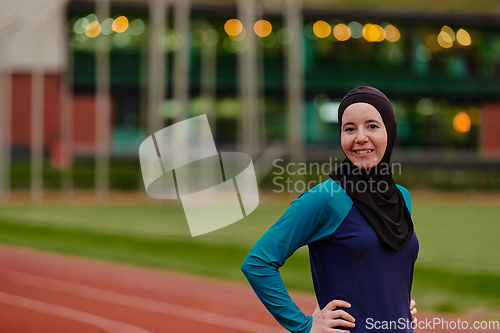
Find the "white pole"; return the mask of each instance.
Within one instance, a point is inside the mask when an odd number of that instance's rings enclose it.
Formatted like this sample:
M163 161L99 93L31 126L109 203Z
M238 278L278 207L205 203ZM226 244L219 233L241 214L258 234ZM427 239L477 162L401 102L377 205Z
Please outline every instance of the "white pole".
M11 128L11 94L12 74L9 63L8 50L10 50L9 44L9 38L6 33L6 29L2 29L0 32L0 94L0 203L8 203L10 199L10 182Z
M256 16L255 0L238 0L238 16L246 32L245 39L241 42L246 42L247 46L239 54L239 80L239 89L242 111L239 119L240 125L240 143L242 151L248 154L254 159L260 151L258 115L258 82L257 73L258 69L257 62L256 36L254 31L254 27Z
M201 50L200 54L201 60L201 93L202 97L207 99L209 106L207 116L213 136L215 137L216 133L216 111L215 107L216 95L216 88L217 50L217 46L212 44L211 42L204 42L202 39L201 46ZM211 24L207 22L203 22L202 27L201 25L203 31L207 31L213 28Z
M66 68L62 71L65 73L61 78L61 126L61 142L67 156L62 158L67 158L67 165L63 165L61 172L61 194L63 199L67 200L73 197L73 149L73 98L72 94L73 80L73 52L70 46L67 56Z
M186 119L188 114L189 82L189 69L190 47L190 0L176 0L174 4L174 27L175 33L179 34L183 41L181 46L175 51L173 67L173 97L175 101L176 113L175 121L178 122Z
M109 185L110 141L110 114L110 81L109 48L109 36L101 34L97 37L96 44L96 139L95 145L96 155L96 201L100 203L107 202L109 195ZM101 23L109 17L110 7L110 0L96 0L96 13Z
M12 13L8 13L6 17L2 18L0 25L0 122L1 120L0 129L0 203L8 203L10 200L11 184L10 180L11 160L11 125L12 103L12 77L11 60L12 54L10 53L11 47L10 40L16 29L19 21L16 17L12 17Z
M264 98L265 96L265 87L264 56L264 51L263 47L256 43L257 71L258 75L257 82L257 96ZM265 102L262 106L259 102L259 99L257 99L257 114L256 123L258 127L256 130L256 135L258 135L258 140L260 147L266 147L264 150L267 149L267 145L266 132L266 121L265 116L266 112L265 107ZM264 15L264 9L262 3L259 3L256 7L256 21L262 19ZM259 148L259 156L263 153Z
M41 204L43 199L43 164L44 160L43 156L44 142L44 71L43 67L44 45L44 31L41 20L43 16L41 12L38 18L35 33L39 34L35 40L33 54L35 58L33 63L33 67L31 81L31 167L31 202L34 204Z
M200 51L201 63L200 73L201 89L201 96L208 104L207 117L212 134L215 141L216 133L216 109L215 105L216 97L216 80L217 46L211 40L207 41L202 38ZM215 178L218 173L220 173L220 166L211 165L209 168L200 163L200 169L198 172L200 176L200 184L207 184L207 186L203 185L203 188L210 186L209 181ZM211 24L205 21L204 20L200 26L202 31L206 32L213 28Z
M53 7L46 7L37 17L35 27L35 31L38 35L33 44L33 55L34 57L31 84L31 202L35 204L41 204L43 199L43 168L44 158L43 154L44 148L44 86L45 72L44 70L45 42L46 35L44 27L53 17L56 12Z
M190 0L175 0L173 10L174 32L180 36L182 43L179 48L175 51L173 61L173 80L172 84L173 88L174 111L175 113L174 122L179 122L187 119L188 115L189 87L190 33L190 9L191 7ZM198 155L202 147L194 147L190 146L182 139L176 147L176 151L182 154ZM186 137L190 134L186 132L179 134L181 137ZM190 128L191 131L196 132L198 128ZM178 182L183 180L175 179Z
M306 157L304 143L304 75L303 40L303 28L301 6L301 0L286 0L285 13L285 27L292 32L293 40L286 48L286 74L287 90L287 118L288 122L287 127L287 139L290 162L295 163L304 163Z
M148 89L148 109L147 134L150 135L159 130L163 127L163 120L160 111L160 107L165 98L166 82L166 54L164 50L160 45L166 33L166 18L168 10L167 5L165 0L152 0L149 5L150 13L149 58Z

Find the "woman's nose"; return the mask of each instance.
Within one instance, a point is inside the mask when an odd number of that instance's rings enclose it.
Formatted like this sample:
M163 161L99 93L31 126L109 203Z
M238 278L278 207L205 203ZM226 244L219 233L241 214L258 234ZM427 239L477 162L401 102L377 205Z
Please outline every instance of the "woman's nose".
M356 137L356 143L366 143L368 140L368 136L363 132L365 131L362 130L358 131L358 135Z

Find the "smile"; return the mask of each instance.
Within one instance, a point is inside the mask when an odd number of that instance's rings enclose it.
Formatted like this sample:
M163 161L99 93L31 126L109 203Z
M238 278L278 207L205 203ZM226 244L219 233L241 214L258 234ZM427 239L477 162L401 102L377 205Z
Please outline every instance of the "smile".
M362 154L369 153L374 151L373 149L370 149L366 150L354 150L354 152L358 154Z

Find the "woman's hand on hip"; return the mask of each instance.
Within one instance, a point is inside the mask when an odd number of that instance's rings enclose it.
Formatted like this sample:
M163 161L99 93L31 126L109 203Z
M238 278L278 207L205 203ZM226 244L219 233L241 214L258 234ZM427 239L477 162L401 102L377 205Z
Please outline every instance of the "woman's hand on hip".
M410 310L412 317L412 321L415 322L417 321L417 318L415 316L417 313L417 309L415 307L416 302L412 299L410 303Z
M348 302L341 300L333 300L326 305L322 310L317 303L316 308L312 316L313 320L312 329L311 327L310 333L320 333L327 332L332 333L349 332L349 330L335 329L332 327L338 327L340 326L348 328L353 328L355 325L355 318L351 315L343 310L337 309L338 307L349 308L352 306Z

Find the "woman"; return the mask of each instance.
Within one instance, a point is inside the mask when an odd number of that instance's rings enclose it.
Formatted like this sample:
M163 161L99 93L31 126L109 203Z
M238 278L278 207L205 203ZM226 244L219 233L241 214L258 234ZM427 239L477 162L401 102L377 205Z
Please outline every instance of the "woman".
M410 298L414 263L418 253L418 241L413 229L410 195L406 189L394 183L390 166L390 159L396 135L396 124L392 107L387 97L375 88L361 86L352 90L343 98L338 111L339 128L341 136L341 145L346 158L339 168L330 172L331 178L299 196L271 228L262 236L249 253L242 266L242 270L257 295L274 317L290 332L364 332L368 330L390 332L413 332L411 326L412 316L416 311ZM312 316L306 316L293 302L288 294L279 274L279 269L290 255L303 245L308 245L313 281L318 305Z

